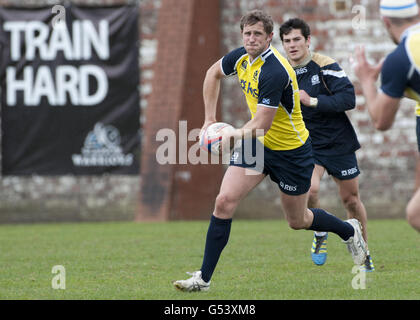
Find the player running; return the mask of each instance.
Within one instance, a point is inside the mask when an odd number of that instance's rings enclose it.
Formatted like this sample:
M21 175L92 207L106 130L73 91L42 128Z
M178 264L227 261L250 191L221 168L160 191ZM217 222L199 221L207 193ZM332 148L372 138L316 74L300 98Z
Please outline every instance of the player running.
M396 49L388 55L383 63L373 66L368 63L365 56L364 48L358 48L356 52L356 64L354 68L355 73L359 80L366 100L366 104L369 114L376 129L383 131L388 130L393 125L401 100L405 96L417 101L416 113L417 117L417 136L420 152L420 135L419 131L420 121L420 28L419 8L416 0L380 0L380 12L385 26L392 40L398 45ZM420 232L420 189L417 189L407 206L406 211L407 220L414 229ZM381 89L377 91L376 82L381 72Z
M284 22L280 28L280 37L288 59L296 73L300 91L300 98L304 122L310 133L315 163L315 167L312 176L308 205L309 208L316 208L320 206L318 195L321 180L326 170L332 176L339 189L339 194L347 213L348 218L354 218L360 221L362 225L364 239L367 243L367 215L366 210L360 198L358 177L360 173L355 152L360 148L356 133L345 112L355 108L355 92L352 84L345 73L335 60L315 52L310 51L311 34L309 25L301 19L295 18ZM315 232L311 250L312 261L317 265L323 265L327 258L327 232ZM362 269L370 272L375 270L369 252Z
M272 18L261 11L256 10L245 15L240 22L243 43L243 47L234 50L219 60L207 71L203 87L203 92L205 107L205 119L203 130L212 123L216 122L216 111L221 79L226 76L237 75L238 79L246 98L252 117L243 127L223 136L222 143L228 143L231 137L241 139L249 132L253 133L252 143L257 157L264 156L263 167L258 167L259 160L249 164L243 156L248 152L243 146L234 151L230 164L224 176L208 229L202 265L200 270L193 273L191 278L173 282L176 288L185 291L201 291L210 289L210 281L220 256L229 239L232 217L240 201L268 175L280 187L281 199L285 215L290 227L296 230L303 229L333 232L337 234L343 239L352 255L354 263L361 265L366 259L366 247L362 236L360 224L356 219L343 221L321 209L307 209L308 192L314 165L309 135L302 118L297 80L293 69L271 44L273 36L273 23ZM263 130L265 135L257 137L257 130Z

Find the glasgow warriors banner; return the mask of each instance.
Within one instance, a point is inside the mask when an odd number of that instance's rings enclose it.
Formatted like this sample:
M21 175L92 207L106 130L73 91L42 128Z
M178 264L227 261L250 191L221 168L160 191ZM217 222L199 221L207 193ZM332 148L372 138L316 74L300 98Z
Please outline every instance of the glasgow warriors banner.
M0 8L0 55L1 109L2 143L2 175L56 175L69 174L84 175L108 173L117 174L139 174L139 113L138 8L134 6L103 8L78 7L71 5L36 9L22 9Z

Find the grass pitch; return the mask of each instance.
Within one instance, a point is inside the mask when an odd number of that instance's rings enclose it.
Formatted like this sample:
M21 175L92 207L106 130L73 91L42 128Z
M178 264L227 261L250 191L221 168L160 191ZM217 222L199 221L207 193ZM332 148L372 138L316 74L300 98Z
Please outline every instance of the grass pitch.
M202 299L250 300L305 299L420 299L420 235L403 220L369 220L369 245L376 271L367 274L366 289L354 289L351 284L354 277L352 258L338 236L331 234L328 240L328 262L322 267L315 266L310 259L310 249L313 233L308 231L292 231L284 220L262 221L234 220L229 242L222 255L213 277L210 292L185 293L174 290L172 280L188 278L185 272L200 269L208 221L157 223L101 223L18 225L0 225L0 253L1 257L0 280L0 299L142 299L153 300ZM52 289L52 268L57 264L65 267L65 290Z

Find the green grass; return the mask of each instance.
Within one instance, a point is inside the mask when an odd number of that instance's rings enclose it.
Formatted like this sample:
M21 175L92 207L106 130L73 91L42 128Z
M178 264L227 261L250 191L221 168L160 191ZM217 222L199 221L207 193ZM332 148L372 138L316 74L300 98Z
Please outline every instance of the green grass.
M171 285L172 280L187 278L185 271L195 271L201 266L203 250L208 222L134 223L105 223L10 225L0 226L0 299L170 299L340 299L420 299L420 236L404 220L369 220L369 245L376 269L374 273L367 274L367 287L364 291L352 289L352 260L338 236L331 234L328 241L329 256L326 264L322 267L313 266L309 253L313 232L291 230L284 220L256 221L234 220L229 243L222 255L212 280L211 291L201 293L183 293L175 290ZM52 290L51 283L54 276L51 272L53 265L64 265L66 272L66 290Z

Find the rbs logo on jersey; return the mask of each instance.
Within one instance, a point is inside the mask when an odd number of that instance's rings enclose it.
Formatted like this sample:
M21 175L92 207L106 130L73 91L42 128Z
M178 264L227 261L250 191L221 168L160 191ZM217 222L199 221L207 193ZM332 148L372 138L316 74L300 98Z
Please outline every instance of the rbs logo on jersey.
M259 95L258 90L259 89L253 89L250 82L248 82L244 80L240 80L241 87L245 94L251 94L254 98L258 98Z

